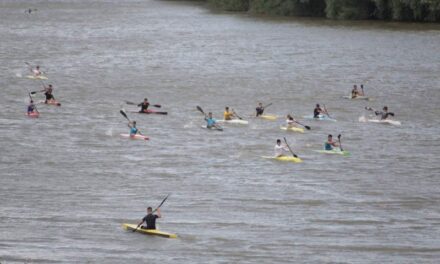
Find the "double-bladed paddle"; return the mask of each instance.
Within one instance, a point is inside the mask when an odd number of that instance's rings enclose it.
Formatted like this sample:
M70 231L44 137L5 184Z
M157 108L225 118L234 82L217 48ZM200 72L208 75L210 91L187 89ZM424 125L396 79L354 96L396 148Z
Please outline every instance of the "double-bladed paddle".
M125 101L126 104L131 105L140 105L133 102L129 101ZM155 104L151 106L153 106L159 108L161 108L161 105L159 104Z
M123 110L125 109L121 109L120 112L122 116L124 116L131 124L131 121L128 117L125 111ZM141 135L143 135L138 128L137 132Z

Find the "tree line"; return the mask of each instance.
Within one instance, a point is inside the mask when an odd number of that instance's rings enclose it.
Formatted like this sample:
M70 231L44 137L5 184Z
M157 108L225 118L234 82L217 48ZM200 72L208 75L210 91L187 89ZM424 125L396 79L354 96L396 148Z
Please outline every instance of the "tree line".
M382 20L405 21L432 22L440 22L440 0L207 0L212 6L228 11L244 11L252 13L281 16L296 16L325 17L331 19L371 19Z

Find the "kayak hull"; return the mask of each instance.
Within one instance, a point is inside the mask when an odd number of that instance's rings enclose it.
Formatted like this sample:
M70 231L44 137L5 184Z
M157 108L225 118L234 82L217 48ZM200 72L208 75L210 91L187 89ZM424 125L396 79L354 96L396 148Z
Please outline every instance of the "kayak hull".
M148 110L145 112L135 111L131 111L132 113L147 114L157 114L162 115L166 115L169 113L165 112L152 110Z
M38 118L39 116L39 112L33 111L35 112L32 112L26 113L27 116L31 118Z
M233 120L217 120L218 123L236 124L247 125L249 122L245 120L235 119L231 119Z
M258 118L268 120L277 120L278 118L277 116L273 115L261 115L256 118Z
M294 156L282 156L278 157L270 156L262 156L262 158L274 160L290 162L296 163L300 163L303 162L302 159L293 157Z
M36 76L32 75L27 75L26 78L38 80L48 80L48 77L41 75Z
M325 121L330 121L335 122L338 120L329 117L326 115L317 115L319 116L315 118L313 115L309 115L307 116L303 116L303 118L308 120Z
M149 140L149 137L142 135L138 134L134 135L126 134L120 134L121 137L126 138L140 140Z
M61 103L59 101L55 100L51 100L47 101L40 101L40 103L43 103L47 105L60 106L61 106Z
M134 231L135 229L137 233L140 233L148 235L157 236L168 238L177 238L177 236L176 234L164 232L156 229L154 230L138 228L136 230L137 225L133 224L124 223L122 226L125 230L130 231Z
M213 127L209 128L205 125L202 125L201 128L202 128L214 131L223 131L223 128L219 127Z
M339 155L345 156L349 156L350 154L350 152L343 150L345 151L341 151L340 149L335 149L331 150L316 150L314 151L320 153L324 154Z
M364 117L360 117L359 120L359 122L364 122L377 123L381 124L397 126L401 126L401 122L396 120L387 119L383 120L375 119L368 119Z
M281 131L282 130L289 131L293 132L304 133L305 130L302 128L296 127L292 127L280 126Z
M371 100L369 97L365 96L359 96L352 98L351 95L349 96L343 96L344 99L355 100Z

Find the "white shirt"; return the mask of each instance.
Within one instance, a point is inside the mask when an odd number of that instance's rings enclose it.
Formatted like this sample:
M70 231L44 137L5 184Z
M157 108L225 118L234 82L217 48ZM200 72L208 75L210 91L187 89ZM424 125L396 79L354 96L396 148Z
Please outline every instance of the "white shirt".
M38 76L36 75L41 75L41 72L39 70L35 69L33 69L33 70L34 75Z
M274 148L275 155L276 157L281 156L284 154L284 151L289 151L287 147L285 146L276 144Z

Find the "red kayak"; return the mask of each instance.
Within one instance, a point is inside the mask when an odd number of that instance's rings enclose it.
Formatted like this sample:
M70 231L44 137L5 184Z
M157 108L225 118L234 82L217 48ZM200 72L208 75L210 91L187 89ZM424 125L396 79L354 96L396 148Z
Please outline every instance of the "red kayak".
M134 111L130 111L133 113L148 114L158 114L165 115L169 114L167 112L163 112L159 111L151 110L148 109L146 112Z
M48 101L44 101L44 103L48 105L61 106L61 102L60 104L59 101L55 100L50 100Z
M39 112L35 111L31 112L28 112L26 115L31 118L38 118L39 116Z
M133 135L127 134L120 134L121 137L133 139L148 140L149 140L149 137L147 136L142 135L138 134Z

